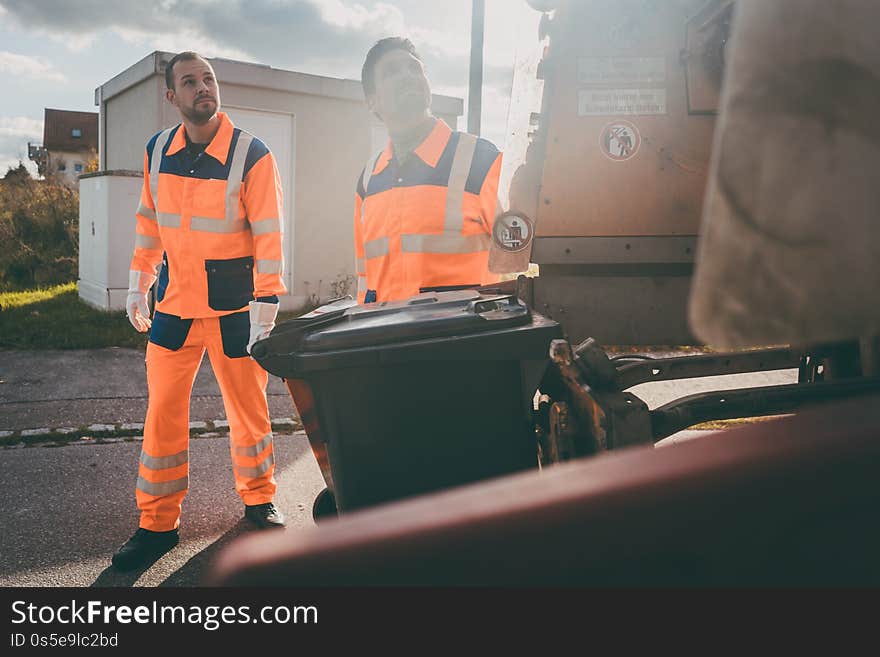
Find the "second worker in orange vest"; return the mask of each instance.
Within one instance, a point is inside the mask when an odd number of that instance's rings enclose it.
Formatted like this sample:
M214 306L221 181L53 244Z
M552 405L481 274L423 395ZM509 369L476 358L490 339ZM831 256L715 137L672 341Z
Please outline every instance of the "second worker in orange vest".
M431 90L420 59L409 39L391 36L376 43L367 54L361 73L367 105L386 125L390 139L384 151L369 160L358 180L355 200L354 235L359 302L403 300L425 289L451 289L497 282L498 277L488 272L488 259L497 207L497 194L502 155L490 141L453 130L430 113Z

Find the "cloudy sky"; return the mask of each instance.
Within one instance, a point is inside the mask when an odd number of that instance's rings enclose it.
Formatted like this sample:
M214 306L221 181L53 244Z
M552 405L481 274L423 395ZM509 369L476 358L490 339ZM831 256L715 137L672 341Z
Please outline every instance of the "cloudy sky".
M161 0L0 0L0 176L20 159L35 170L27 158L27 141L41 143L44 107L95 112L94 89L154 50L176 51L194 49L204 54L264 64L277 68L342 78L359 79L363 58L372 43L383 36L402 34L412 38L423 57L434 91L467 99L471 0ZM535 44L539 15L522 0L486 0L486 27L484 53L483 135L503 147L513 65L519 43ZM458 127L466 129L467 105Z

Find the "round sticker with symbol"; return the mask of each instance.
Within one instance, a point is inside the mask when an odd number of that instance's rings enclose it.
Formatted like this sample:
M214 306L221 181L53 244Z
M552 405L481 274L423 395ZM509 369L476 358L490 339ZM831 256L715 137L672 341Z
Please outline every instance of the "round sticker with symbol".
M600 145L604 154L610 159L617 161L625 161L635 156L639 149L641 141L640 133L635 125L627 121L618 120L606 125L603 129L600 136Z
M496 218L493 228L493 236L496 243L502 250L513 252L521 251L529 246L532 240L533 232L531 221L522 214L514 213L506 213Z

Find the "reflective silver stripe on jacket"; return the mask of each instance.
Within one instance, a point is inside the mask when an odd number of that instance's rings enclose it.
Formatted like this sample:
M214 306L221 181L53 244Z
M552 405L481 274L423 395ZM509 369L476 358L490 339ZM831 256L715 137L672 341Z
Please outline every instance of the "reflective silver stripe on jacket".
M238 446L234 448L234 455L255 457L257 456L273 443L273 434L269 433L257 444L250 446Z
M255 236L280 232L281 230L280 220L276 218L269 218L256 221L251 221L250 223L252 234Z
M274 452L272 452L259 464L254 467L244 467L236 465L234 467L235 470L240 476L248 478L257 478L269 470L275 464Z
M357 290L358 294L364 293L365 294L368 288L367 289L366 277L362 275L357 277L358 279L358 285Z
M135 248L154 249L158 249L161 245L160 240L156 237L144 235L136 233L135 242Z
M138 207L136 213L148 219L155 221L156 219L156 213L154 209L148 207L141 202ZM155 204L155 198L154 201Z
M244 219L239 219L240 192L246 159L253 137L249 134L242 131L239 135L232 157L229 175L227 179L225 223L232 229L225 232L238 232L245 229Z
M230 223L238 221L239 200L246 159L250 146L253 140L253 136L243 131L239 135L233 154L227 183L226 196L226 221Z
M239 221L230 223L225 220L207 217L192 216L190 225L191 231L218 233L230 233L241 232L245 230L245 221Z
M157 483L151 482L140 476L137 478L137 489L147 494L157 496L163 496L182 491L185 491L188 487L188 477L184 477L170 481Z
M157 215L158 224L163 227L170 228L180 228L182 219L181 214L160 212Z
M256 262L256 274L274 274L281 275L283 270L283 261L279 260L258 259Z
M388 255L390 247L390 241L388 237L382 237L374 240L368 241L364 243L365 259L367 260Z
M372 172L375 164L384 151L384 147L379 153L371 157L365 164L362 182L364 193L361 206L361 220L363 223L365 216L365 207L367 199L369 184L372 176Z
M356 258L356 270L357 274L362 275L366 274L366 262L365 258Z
M465 254L485 251L490 247L491 237L487 234L482 233L473 235L449 234L410 234L401 236L401 252L412 253L459 254Z
M159 173L163 150L170 140L173 128L164 130L160 133L155 142L151 159L150 174L150 186L153 203L154 208L158 208L158 185ZM183 130L185 128L181 125L179 129Z
M463 202L466 184L472 163L477 140L476 136L466 133L461 133L451 168L447 188L444 228L444 233L461 233L463 226Z

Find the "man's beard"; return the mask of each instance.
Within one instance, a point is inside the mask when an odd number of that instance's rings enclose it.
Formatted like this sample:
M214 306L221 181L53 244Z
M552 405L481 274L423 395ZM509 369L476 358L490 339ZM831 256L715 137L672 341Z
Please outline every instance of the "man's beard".
M430 105L430 99L423 94L402 94L396 99L395 108L395 115L400 118L408 118L422 116Z
M205 109L199 109L200 102L196 102L194 106L190 108L180 108L182 115L192 123L196 125L203 125L209 122L215 115L218 110L218 104L213 101L210 102L214 104L204 104Z

